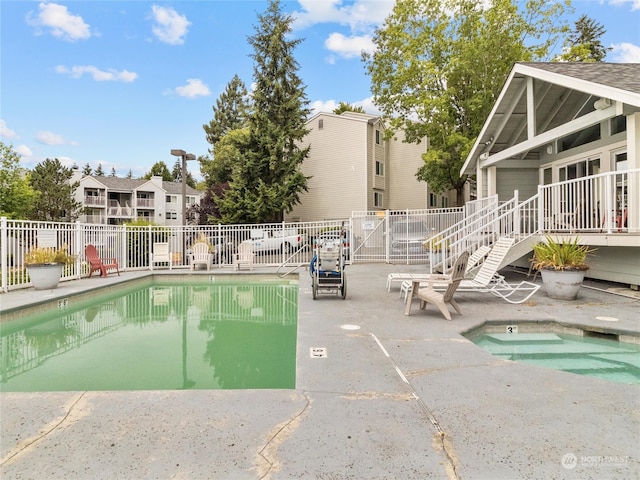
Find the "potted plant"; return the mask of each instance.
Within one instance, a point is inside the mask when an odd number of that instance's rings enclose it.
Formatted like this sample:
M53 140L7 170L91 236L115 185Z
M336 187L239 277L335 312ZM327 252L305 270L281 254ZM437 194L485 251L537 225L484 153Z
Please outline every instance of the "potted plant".
M423 242L425 249L429 252L430 260L432 267L442 264L445 258L444 254L445 250L447 253L449 249L449 240L443 240L441 236L438 235L427 239Z
M56 288L61 277L63 266L75 262L75 257L67 253L67 245L62 245L64 246L58 249L51 247L35 247L26 252L25 257L25 262L31 283L36 290L43 290Z
M578 238L562 240L555 240L549 236L546 236L545 242L541 242L533 246L534 256L532 260L534 269L540 270L547 295L553 299L573 300L577 297L579 290L589 266L586 262L587 256L594 251L587 246L578 244Z

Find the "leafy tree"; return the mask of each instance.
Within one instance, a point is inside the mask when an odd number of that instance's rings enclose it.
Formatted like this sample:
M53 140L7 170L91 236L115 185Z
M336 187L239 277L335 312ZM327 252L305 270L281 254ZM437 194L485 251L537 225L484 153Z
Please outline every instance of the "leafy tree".
M301 149L298 145L307 132L305 124L309 111L303 84L297 73L299 66L292 53L302 40L290 39L292 17L282 12L279 0L270 0L267 12L258 15L259 24L248 41L255 51L251 56L254 61L254 84L252 111L248 117L249 135L241 164L233 168L229 191L218 202L224 223L274 222L282 220L284 211L290 211L299 200L300 193L307 190L307 179L300 170L300 166L308 155L309 147Z
M247 91L245 85L236 74L227 85L224 91L217 100L213 108L214 114L214 118L210 121L208 125L203 125L206 135L207 142L213 146L229 131L244 127L246 123L249 110L249 103L247 97ZM210 148L210 153L214 153Z
M51 221L65 221L72 222L76 220L80 214L82 205L74 199L74 192L79 187L79 182L70 183L74 169L63 166L57 158L52 160L48 158L34 167L30 177L30 181L33 189L38 192L30 217L32 220Z
M29 176L27 171L20 166L20 156L13 150L12 146L8 146L0 141L0 216L5 216L9 218L22 219L27 219L31 209L35 198L35 193L29 181Z
M249 136L249 128L244 128L229 131L217 141L213 148L214 159L205 161L201 160L201 171L206 183L209 188L219 184L229 183L232 179L233 168L241 164L244 160L244 151L247 148Z
M612 48L603 46L600 39L606 32L603 26L586 15L582 15L575 23L574 29L569 35L564 44L563 53L560 57L560 61L575 62L602 62L605 58L607 54Z
M97 168L96 169L94 173L95 176L105 176L102 165L103 164L99 163Z
M85 176L91 176L92 174L92 169L89 163L87 162L84 166L82 171L82 175Z
M152 176L158 176L162 177L162 180L171 182L175 180L164 161L161 161L154 163L149 172L142 177L144 179L151 179Z
M563 19L568 3L528 0L525 11L519 11L516 0L495 0L488 4L481 0L397 0L392 12L374 35L375 53L362 55L366 68L371 77L374 100L387 119L388 130L384 133L390 138L397 129L405 130L407 142L419 143L426 135L430 145L423 158L425 163L416 174L417 178L427 182L434 191L441 192L451 189L457 190L457 205L464 204L464 187L468 179L466 175L461 177L459 172L497 97L514 62L539 60L546 57L561 35L569 30Z
M206 190L200 202L201 203L195 203L188 208L186 213L187 217L187 223L192 224L205 225L220 222L220 213L217 205L216 196L223 197L225 189L228 189L228 183L214 185L211 189Z
M338 115L344 112L348 111L360 113L366 113L362 106L355 106L346 102L340 102L338 106L333 111L334 114L338 114Z

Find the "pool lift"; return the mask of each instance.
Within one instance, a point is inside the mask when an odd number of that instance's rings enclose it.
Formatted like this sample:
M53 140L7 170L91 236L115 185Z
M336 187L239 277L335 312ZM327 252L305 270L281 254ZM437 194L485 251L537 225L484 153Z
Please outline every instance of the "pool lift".
M311 261L309 270L312 278L312 287L313 299L315 300L320 293L334 293L340 295L344 301L346 297L347 289L345 268L346 264L346 257L344 253L345 233L343 230L338 239L321 239L317 240L314 246L314 255Z

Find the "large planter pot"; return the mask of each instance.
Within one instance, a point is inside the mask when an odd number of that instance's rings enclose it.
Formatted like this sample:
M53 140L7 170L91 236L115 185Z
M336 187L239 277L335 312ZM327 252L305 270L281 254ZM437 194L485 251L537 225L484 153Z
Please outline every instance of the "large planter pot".
M37 264L27 265L27 270L34 289L39 290L46 290L56 288L62 275L63 264L59 263L49 263L47 264Z
M584 278L586 270L567 270L561 271L542 269L541 272L543 283L547 296L554 299L565 300L574 300L576 299Z

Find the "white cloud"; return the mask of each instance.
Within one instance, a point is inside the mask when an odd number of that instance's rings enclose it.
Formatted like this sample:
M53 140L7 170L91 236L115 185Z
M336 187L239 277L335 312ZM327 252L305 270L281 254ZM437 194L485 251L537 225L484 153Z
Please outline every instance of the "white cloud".
M38 15L34 17L31 11L27 17L27 23L35 27L48 29L53 36L64 40L73 41L90 38L91 36L89 25L85 23L81 16L69 13L66 6L53 3L40 3Z
M2 137L8 139L12 139L17 138L17 135L15 131L11 129L6 126L6 121L1 119L0 120L0 137Z
M610 54L613 59L613 61L623 63L640 63L640 46L629 43L621 43L619 44L613 44L612 47L613 49Z
M62 65L58 65L55 69L57 73L69 75L72 78L79 78L86 74L90 75L96 81L112 81L131 82L137 79L138 75L134 72L130 72L126 70L118 71L114 69L101 70L92 65L82 66L75 66L68 68Z
M16 147L15 146L14 150L16 153L23 157L30 157L33 155L31 149L25 145L20 145Z
M175 90L175 93L183 97L194 98L200 96L208 96L212 94L208 86L199 79L187 79L187 85L177 87Z
M628 3L631 5L631 11L640 10L640 0L610 0L611 5L624 5Z
M339 101L333 100L322 101L321 99L310 103L311 116L321 112L330 113L339 106ZM373 101L373 97L369 97L362 100L353 102L345 100L339 100L344 102L349 103L356 107L362 107L367 114L372 115L383 115L374 104Z
M91 65L79 65L69 68L63 65L59 65L55 68L57 73L68 75L72 78L79 78L86 73L87 75L91 75L96 82L132 82L139 77L137 73L126 70L121 70L119 73L115 68L110 68L105 71Z
M36 140L41 143L48 145L77 145L77 142L73 141L69 141L65 140L63 136L47 131L41 131L37 133Z
M371 36L368 35L347 37L339 33L332 33L325 41L325 47L329 50L345 58L349 58L360 57L362 51L369 53L373 52L375 47Z
M152 27L152 32L161 42L173 45L180 45L184 43L184 37L187 34L188 28L191 24L185 16L178 14L173 8L154 5L152 7L152 16L155 23Z
M322 112L326 113L331 112L338 107L338 103L334 100L330 100L326 101L316 100L318 101L311 102L310 107L311 112L311 116L315 115Z
M396 0L357 0L347 5L341 0L299 0L302 10L298 12L293 12L294 21L293 28L298 29L303 29L315 24L324 23L337 23L343 25L349 25L352 31L362 31L381 24L391 11Z

